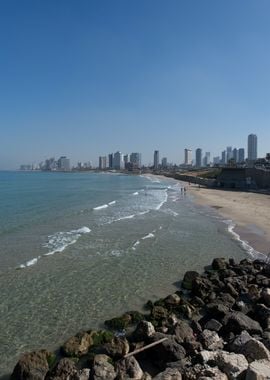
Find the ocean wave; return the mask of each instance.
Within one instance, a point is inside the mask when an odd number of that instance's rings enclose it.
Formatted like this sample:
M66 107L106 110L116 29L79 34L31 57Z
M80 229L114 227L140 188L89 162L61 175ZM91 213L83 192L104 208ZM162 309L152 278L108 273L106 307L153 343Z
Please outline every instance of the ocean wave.
M142 237L142 240L145 240L150 238L154 238L156 236L152 233L147 234L146 236Z
M108 203L108 205L112 205L116 204L116 201L112 201Z
M37 261L42 257L40 256L37 257L32 259L28 261L24 264L19 265L19 267L17 268L21 269L29 267L34 265L38 262Z
M239 242L242 248L253 258L257 259L261 259L265 260L266 256L266 255L256 250L246 241L241 239L240 235L235 232L234 229L236 226L236 224L231 220L223 220L223 224L224 223L228 225L228 232L232 235L235 240Z
M163 204L167 202L168 198L167 188L164 192L165 196L161 203L160 204L156 206L156 210L160 210L160 209L163 205Z
M169 215L176 216L180 215L176 212L168 208L168 209L163 210L163 212Z
M133 244L132 249L133 250L135 251L137 246L140 244L140 241L138 240Z
M139 195L138 191L137 191L133 193L131 194L133 195Z
M108 204L103 204L103 205L95 207L94 209L93 207L93 210L97 210L104 209L108 207Z

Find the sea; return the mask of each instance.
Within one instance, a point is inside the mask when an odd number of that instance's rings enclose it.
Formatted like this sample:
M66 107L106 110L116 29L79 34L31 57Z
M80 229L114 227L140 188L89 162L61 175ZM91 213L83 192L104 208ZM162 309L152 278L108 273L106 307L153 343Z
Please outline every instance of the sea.
M10 373L23 352L44 348L54 350L68 338L82 329L102 328L104 320L117 316L128 310L141 310L148 299L154 300L167 295L179 288L181 278L187 270L201 270L216 257L233 257L238 261L252 254L252 248L244 245L234 232L232 221L224 221L213 209L197 206L189 192L182 191L185 184L171 179L146 175L127 175L112 173L0 172L0 286L1 290L0 315L0 379Z

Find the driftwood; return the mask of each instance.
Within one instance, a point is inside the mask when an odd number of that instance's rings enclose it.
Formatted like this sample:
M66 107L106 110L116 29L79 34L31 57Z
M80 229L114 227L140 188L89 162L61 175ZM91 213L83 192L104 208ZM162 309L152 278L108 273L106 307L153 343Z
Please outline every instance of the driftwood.
M127 359L125 358L132 356L136 354L144 351L159 344L168 339L166 336L165 338L163 338L157 341L147 345L132 352L127 354L123 357L123 359Z

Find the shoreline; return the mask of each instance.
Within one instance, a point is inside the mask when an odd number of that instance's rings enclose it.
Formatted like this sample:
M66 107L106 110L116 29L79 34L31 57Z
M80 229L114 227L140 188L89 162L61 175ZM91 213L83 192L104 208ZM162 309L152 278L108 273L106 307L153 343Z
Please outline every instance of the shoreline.
M200 206L209 208L218 215L231 222L234 227L230 232L239 236L239 240L253 248L256 251L265 255L269 254L270 248L270 220L267 214L267 210L269 206L270 196L265 194L252 193L239 191L234 191L203 188L193 184L185 184L189 193L193 198L194 203Z

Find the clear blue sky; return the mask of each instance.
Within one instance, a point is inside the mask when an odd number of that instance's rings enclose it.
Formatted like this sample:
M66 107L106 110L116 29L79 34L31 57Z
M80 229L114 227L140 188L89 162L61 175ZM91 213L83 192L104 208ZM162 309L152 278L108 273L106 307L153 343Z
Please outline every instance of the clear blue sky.
M61 0L0 0L0 119L1 135L0 168L16 168L21 163L39 162L50 156L68 155L73 162L91 160L97 163L97 157L120 149L124 153L135 151L142 152L144 164L152 161L154 149L160 149L160 156L167 156L169 161L183 162L183 149L187 147L193 149L200 147L216 156L228 145L246 148L248 133L258 134L258 149L261 156L270 151L270 22L270 0L262 0Z

